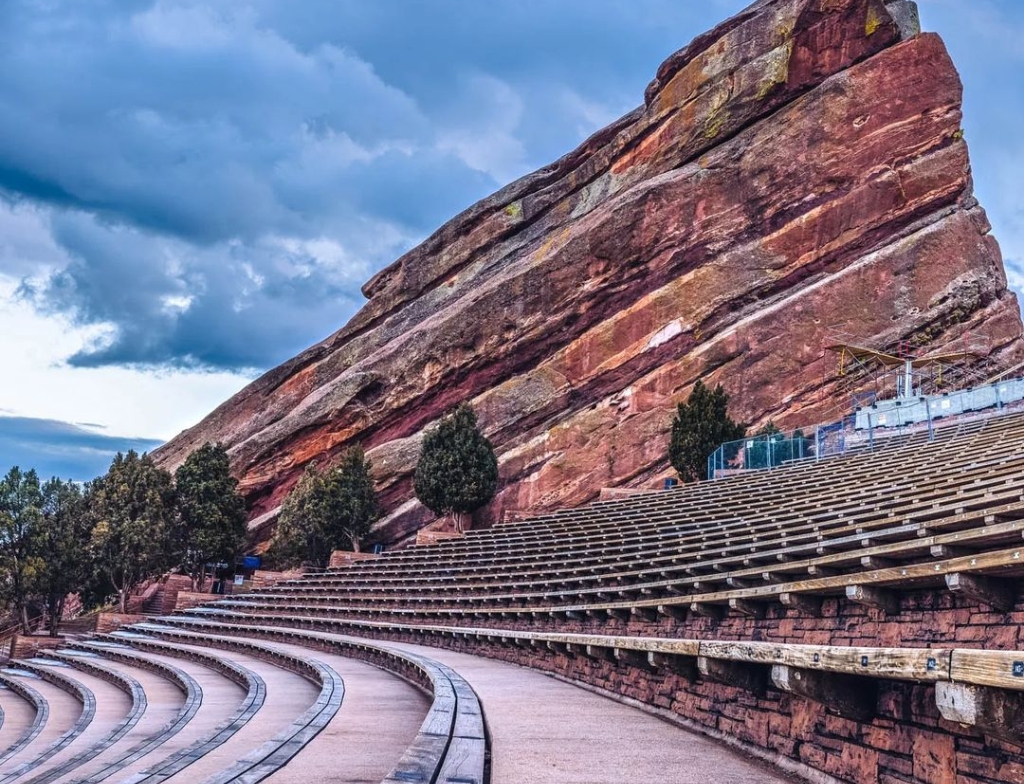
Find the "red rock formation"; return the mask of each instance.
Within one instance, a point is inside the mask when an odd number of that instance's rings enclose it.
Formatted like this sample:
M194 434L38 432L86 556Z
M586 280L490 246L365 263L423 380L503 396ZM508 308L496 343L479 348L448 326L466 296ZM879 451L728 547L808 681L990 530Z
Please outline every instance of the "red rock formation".
M663 472L671 411L698 377L726 384L741 420L803 425L827 418L836 403L835 366L822 352L830 332L851 332L867 344L943 347L968 332L985 332L995 366L1009 367L1024 359L1018 303L1008 290L997 244L973 195L967 149L961 131L961 83L940 39L912 31L911 4L866 0L763 0L670 57L648 89L645 104L550 166L519 180L462 213L365 285L367 305L339 332L262 377L158 452L160 462L171 467L208 439L226 443L256 518L275 509L309 460L330 458L356 440L370 451L388 510L379 537L394 542L417 530L429 517L411 498L411 475L423 429L458 401L471 400L500 455L503 489L481 520L591 501L603 486L640 485Z

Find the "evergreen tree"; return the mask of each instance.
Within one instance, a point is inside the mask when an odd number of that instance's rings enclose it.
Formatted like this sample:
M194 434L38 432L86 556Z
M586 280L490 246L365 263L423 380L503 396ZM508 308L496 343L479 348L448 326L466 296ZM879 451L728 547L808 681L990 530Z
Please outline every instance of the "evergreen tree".
M215 561L230 561L236 556L244 543L246 531L246 513L244 501L237 491L237 481L230 475L228 454L222 446L208 443L191 453L174 475L179 519L177 548L181 555L183 569L191 578L193 590L202 590L205 580L206 564Z
M327 517L325 480L315 463L310 463L297 483L292 489L282 504L275 531L268 550L269 559L279 568L299 565L305 562L322 567L328 564L331 550L326 535Z
M40 566L35 578L35 587L45 602L50 620L49 633L57 637L67 595L81 590L91 573L91 565L85 554L90 532L82 491L76 483L53 478L42 486L42 511L34 541Z
M42 513L43 499L41 486L35 470L22 472L19 467L13 467L0 481L0 573L3 581L0 585L0 592L17 615L24 633L30 633L28 604L33 583L40 566L35 550L35 538Z
M361 447L357 445L347 450L338 464L327 477L327 501L331 539L334 544L333 549L348 549L341 544L345 539L352 550L358 552L362 541L369 532L372 526L380 517L380 510L371 474L372 463L366 458Z
M320 472L315 464L310 465L283 504L269 554L276 563L290 566L305 562L322 567L327 566L333 550L350 548L357 551L373 524L381 516L370 472L371 464L359 446L354 446L343 454L338 465L326 472Z
M87 502L92 520L90 547L96 565L118 593L120 611L125 612L129 595L144 580L158 575L175 564L177 560L173 545L175 499L172 476L168 472L158 468L147 454L140 456L131 449L126 455L117 453L107 474L94 481L89 489Z
M785 440L781 431L773 422L769 421L753 434L753 443L746 448L745 461L745 467L749 469L758 469L773 468L787 458L786 451L780 448L776 450L776 445L782 444Z
M425 435L414 477L414 491L421 503L437 515L453 516L457 531L464 531L464 518L490 502L497 488L498 472L497 458L490 442L479 430L474 412L468 404L462 404L441 420L440 424Z
M720 384L710 391L699 379L695 384L686 403L680 403L673 421L669 451L669 460L684 482L697 481L707 477L707 458L723 443L742 438L745 434L745 428L731 420L727 411L729 397Z

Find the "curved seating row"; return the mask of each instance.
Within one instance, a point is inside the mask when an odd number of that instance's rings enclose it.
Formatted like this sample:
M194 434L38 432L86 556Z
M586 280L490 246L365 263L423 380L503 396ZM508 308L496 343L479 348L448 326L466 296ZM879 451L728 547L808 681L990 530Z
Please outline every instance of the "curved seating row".
M309 639L280 635L265 641L146 623L84 640L68 640L63 647L29 660L12 661L0 676L4 690L31 707L32 721L19 732L0 760L0 781L45 784L60 781L89 782L120 780L135 783L190 779L212 784L261 781L292 765L302 766L304 749L342 714L346 684L327 661L358 660L385 669L430 694L433 700L424 709L413 703L413 718L423 724L381 769L379 780L393 782L484 781L486 741L479 702L469 685L454 672L426 658L391 650L383 645L336 639ZM74 717L61 705L66 722L54 723L52 706L58 691L83 706ZM348 724L373 723L373 716L347 718ZM315 685L307 700L299 681ZM116 705L111 690L120 691L124 705Z
M938 426L934 433L889 438L871 450L655 493L645 493L504 525L288 581L162 618L160 622L213 634L269 634L273 628L454 646L543 665L550 652L642 669L663 669L758 690L771 687L828 703L840 715L865 715L864 685L892 679L931 685L939 711L958 723L982 725L985 715L964 716L960 707L1000 694L1016 695L1005 714L1024 708L1024 651L975 649L938 638L927 647L806 645L758 640L761 627L739 625L738 618L797 618L836 613L850 603L865 605L895 619L914 603L907 594L939 591L965 597L996 619L1019 607L1018 582L1024 571L1024 414L1016 412L962 425ZM729 618L729 635L719 640L716 629ZM738 628L757 632L746 641L736 639ZM962 689L983 690L968 699ZM997 735L1006 727L986 727Z

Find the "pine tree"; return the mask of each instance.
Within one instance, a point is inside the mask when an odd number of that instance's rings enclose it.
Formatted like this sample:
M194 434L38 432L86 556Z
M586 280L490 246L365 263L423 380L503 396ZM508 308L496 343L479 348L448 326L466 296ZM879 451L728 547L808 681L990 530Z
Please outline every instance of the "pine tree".
M669 451L669 460L684 482L699 481L707 476L707 459L722 443L743 438L746 429L732 420L728 415L728 405L729 397L720 384L710 391L700 379L695 384L686 403L680 403L673 421Z
M159 574L177 562L173 547L174 503L173 481L169 472L159 469L147 454L140 456L131 449L126 455L117 453L107 474L94 481L89 488L87 503L93 520L90 542L94 563L118 593L120 611L126 611L128 595L143 581Z
M0 572L3 576L0 591L18 616L24 633L30 633L28 606L33 584L39 565L34 541L42 514L43 499L40 482L34 469L23 473L19 467L13 467L0 481Z
M334 549L346 549L341 546L343 539L347 539L352 550L358 552L362 541L369 532L372 526L380 517L380 510L371 474L372 463L366 458L361 447L357 445L349 449L343 454L339 463L329 474L326 481L330 536Z
M230 475L228 454L222 446L208 443L191 453L175 474L179 526L177 531L178 549L182 556L182 568L191 577L193 590L202 590L205 580L206 564L213 561L229 561L236 556L244 543L246 531L246 514L244 501L237 491L237 481Z
M89 521L80 487L74 482L52 478L42 486L42 513L34 540L40 566L35 578L35 586L46 605L49 617L49 634L57 637L66 597L70 594L81 590L90 575L90 560L82 555L89 538Z
M332 551L339 549L359 550L361 543L381 514L370 472L372 467L360 446L354 446L343 454L337 466L326 472L319 471L315 463L309 465L298 483L282 505L269 555L277 564L291 566L305 562L321 567L328 565Z
M456 531L464 531L465 518L492 500L497 487L498 473L497 459L492 446L479 430L474 412L468 404L462 404L425 435L414 477L414 491L421 503L436 514L454 517Z

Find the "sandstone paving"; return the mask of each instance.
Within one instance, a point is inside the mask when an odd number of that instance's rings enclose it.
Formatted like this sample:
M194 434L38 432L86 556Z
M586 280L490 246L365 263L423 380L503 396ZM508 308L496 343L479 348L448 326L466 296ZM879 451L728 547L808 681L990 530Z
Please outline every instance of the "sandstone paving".
M213 670L198 663L169 656L148 652L143 655L148 659L178 668L195 679L202 691L202 701L194 717L177 733L148 755L120 769L112 780L123 781L158 764L172 755L183 750L218 727L235 712L245 696L245 692L239 685Z
M17 753L0 764L0 776L8 774L27 761L35 758L42 753L65 732L73 726L82 713L82 705L76 698L54 685L33 676L12 675L38 692L45 698L49 706L49 715L38 735L28 744Z
M95 713L92 719L70 743L58 752L31 770L29 777L34 777L56 769L104 738L116 729L129 713L131 709L131 699L127 694L115 685L97 676L74 669L64 665L46 667L55 671L67 678L76 681L91 691L96 699ZM45 666L39 662L35 662L37 666Z
M0 690L0 705L4 713L3 723L0 727L0 755L21 738L31 725L35 717L35 711L29 703L16 694L9 690Z
M317 781L343 782L347 784L378 784L391 770L402 754L413 741L430 706L429 697L399 677L369 664L339 655L331 655L295 646L273 643L274 647L323 662L336 670L345 682L345 694L341 709L327 727L319 734L287 765L268 779L271 784L306 784Z
M166 780L175 784L193 784L227 768L286 728L315 701L320 689L305 678L256 658L232 651L224 657L253 671L264 679L267 691L264 706L236 733L218 748L198 759L193 764ZM209 653L210 649L195 646L177 645L181 647ZM221 721L230 715L230 709L225 709Z
M491 742L491 784L628 784L632 782L666 781L675 784L781 784L792 780L765 765L701 735L684 730L647 713L532 670L476 656L403 643L387 643L394 648L413 652L449 665L470 683L481 701Z
M145 710L136 725L116 742L90 760L76 766L59 780L70 781L86 778L114 763L136 746L159 733L177 714L184 703L184 697L181 691L170 681L153 672L119 663L102 661L102 666L138 681L144 692L146 701ZM102 708L98 697L98 711Z

